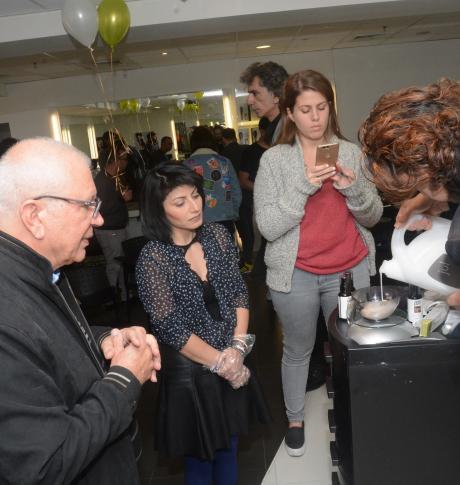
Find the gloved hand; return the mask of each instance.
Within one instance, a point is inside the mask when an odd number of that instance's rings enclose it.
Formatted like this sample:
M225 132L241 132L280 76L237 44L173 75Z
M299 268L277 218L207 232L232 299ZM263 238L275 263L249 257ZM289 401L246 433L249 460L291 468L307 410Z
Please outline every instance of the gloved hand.
M255 335L251 334L241 334L233 337L231 347L229 347L220 352L216 361L209 369L223 378L229 381L232 386L236 389L244 385L248 382L250 375L249 369L243 365L244 359L251 351L255 341Z
M251 375L249 370L244 364L241 368L240 372L233 378L229 381L229 382L233 389L237 389L247 384Z
M240 351L232 347L228 347L221 352L219 360L217 366L217 374L221 377L230 381L236 378L240 373L243 365L244 357Z

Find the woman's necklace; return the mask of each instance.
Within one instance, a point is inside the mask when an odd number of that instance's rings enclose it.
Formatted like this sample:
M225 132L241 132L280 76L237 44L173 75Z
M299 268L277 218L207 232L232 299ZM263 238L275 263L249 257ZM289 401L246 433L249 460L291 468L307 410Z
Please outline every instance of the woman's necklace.
M184 253L185 254L191 246L192 245L197 241L197 234L195 234L191 241L187 244L183 245L175 244L176 247L183 249Z

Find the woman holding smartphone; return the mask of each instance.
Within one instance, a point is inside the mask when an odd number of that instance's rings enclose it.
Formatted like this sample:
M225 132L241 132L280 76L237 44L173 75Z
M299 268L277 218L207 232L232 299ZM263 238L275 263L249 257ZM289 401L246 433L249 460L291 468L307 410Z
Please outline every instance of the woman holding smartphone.
M287 453L292 456L301 456L305 450L304 415L305 393L310 357L314 345L317 319L321 307L326 321L336 307L340 276L345 271L352 271L356 289L370 284L370 275L375 273L375 248L373 238L368 229L378 222L382 213L382 204L375 188L362 173L361 156L359 147L344 139L338 126L332 86L323 75L308 69L291 75L286 82L282 104L283 129L277 145L266 151L262 157L255 184L254 197L256 219L260 232L268 240L265 258L267 266L267 282L275 309L281 321L283 329L282 384L289 427L285 437ZM326 144L338 144L338 157L336 163L317 161L318 147ZM326 150L333 154L334 146Z

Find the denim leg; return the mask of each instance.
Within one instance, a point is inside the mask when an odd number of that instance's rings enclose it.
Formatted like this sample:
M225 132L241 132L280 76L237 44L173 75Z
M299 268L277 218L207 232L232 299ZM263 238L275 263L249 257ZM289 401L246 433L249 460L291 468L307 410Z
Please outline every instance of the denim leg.
M370 277L368 265L367 258L364 259L354 267L351 270L353 274L354 285L356 289L364 288L370 286Z
M236 485L238 481L237 452L238 440L238 436L232 434L231 439L231 447L228 449L219 450L215 453L215 457L213 463L213 469L214 485Z
M292 279L291 292L285 293L270 290L274 307L281 321L283 332L283 353L281 369L283 391L287 417L289 421L304 421L304 412L306 388L310 358L315 341L317 321L320 307L319 280L318 276L295 268ZM334 299L337 303L337 292Z
M204 460L190 456L185 456L185 460L184 481L185 485L212 485L213 479L212 472L213 474L213 462Z

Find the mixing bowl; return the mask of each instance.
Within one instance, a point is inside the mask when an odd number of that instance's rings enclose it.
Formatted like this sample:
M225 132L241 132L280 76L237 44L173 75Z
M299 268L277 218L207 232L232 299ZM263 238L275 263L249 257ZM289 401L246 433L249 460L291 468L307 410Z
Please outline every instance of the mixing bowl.
M397 287L387 286L374 286L366 288L360 289L352 293L352 298L356 303L356 310L359 310L361 316L369 320L376 321L384 320L394 313L400 301L400 291Z

